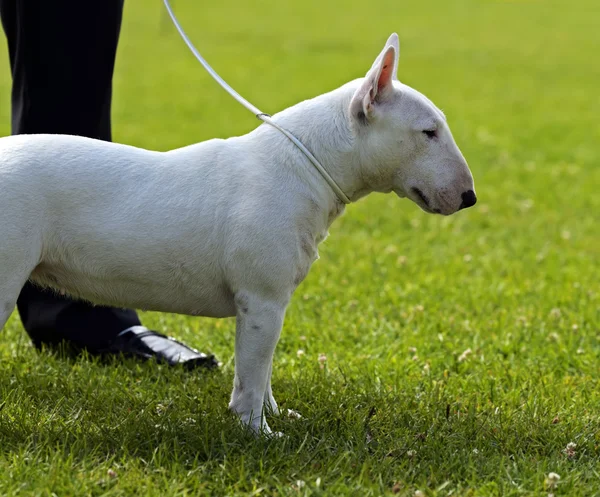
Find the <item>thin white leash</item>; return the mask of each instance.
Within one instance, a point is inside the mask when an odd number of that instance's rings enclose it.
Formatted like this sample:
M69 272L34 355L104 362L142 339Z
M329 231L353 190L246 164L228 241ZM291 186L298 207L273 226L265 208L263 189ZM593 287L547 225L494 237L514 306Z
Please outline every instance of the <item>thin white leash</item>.
M174 24L180 35L194 55L206 70L217 82L220 86L224 89L236 100L252 113L259 119L280 131L298 147L315 167L334 191L343 204L349 204L350 200L341 189L325 169L308 149L290 132L278 125L272 120L270 115L263 112L245 99L238 93L226 82L222 79L200 54L191 42L183 30L172 10L168 0L164 0L165 6Z

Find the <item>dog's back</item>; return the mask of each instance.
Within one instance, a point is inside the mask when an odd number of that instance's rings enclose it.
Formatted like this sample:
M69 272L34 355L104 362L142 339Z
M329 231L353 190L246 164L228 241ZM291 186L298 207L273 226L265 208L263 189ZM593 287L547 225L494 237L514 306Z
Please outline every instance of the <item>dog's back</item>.
M12 136L0 139L0 298L6 308L28 279L43 286L102 303L122 301L124 296L118 294L120 286L101 281L122 278L127 282L127 273L121 271L128 261L112 261L115 245L129 245L131 253L123 255L124 259L135 257L136 243L144 243L143 232L135 231L135 226L142 224L142 209L134 196L144 197L145 185L159 183L160 177L152 178L152 172L163 154L118 144L74 136L41 134ZM3 317L0 311L0 326ZM95 265L103 268L94 270Z
M14 299L27 279L44 286L98 303L179 312L220 316L233 314L232 299L224 285L217 252L223 252L223 225L214 216L228 217L223 211L234 207L226 198L231 192L235 175L227 173L214 157L223 153L220 139L165 153L155 152L128 146L80 137L60 135L21 135L0 139L0 299L8 301Z

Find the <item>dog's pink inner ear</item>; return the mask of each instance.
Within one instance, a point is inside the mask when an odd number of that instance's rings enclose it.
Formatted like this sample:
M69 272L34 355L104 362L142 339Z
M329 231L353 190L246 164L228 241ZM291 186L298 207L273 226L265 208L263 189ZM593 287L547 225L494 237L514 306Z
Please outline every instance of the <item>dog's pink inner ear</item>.
M378 82L378 92L383 91L390 86L394 75L394 66L396 54L394 49L392 47L386 51L382 63L382 67L380 75Z

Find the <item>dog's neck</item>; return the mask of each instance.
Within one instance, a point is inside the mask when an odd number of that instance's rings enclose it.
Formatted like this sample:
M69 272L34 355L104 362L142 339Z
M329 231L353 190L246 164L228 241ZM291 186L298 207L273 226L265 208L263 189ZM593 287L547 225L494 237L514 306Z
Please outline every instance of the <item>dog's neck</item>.
M360 154L357 148L356 137L351 128L351 119L349 115L349 105L357 83L346 85L331 92L300 103L274 115L273 120L294 134L314 155L351 201L355 201L371 192L373 188L366 184L364 176L361 172ZM272 137L278 142L278 146L285 146L297 158L296 166L326 187L339 203L339 200L317 170L302 153L282 135ZM278 131L271 129L264 130L274 135L281 135ZM262 128L269 128L267 124Z

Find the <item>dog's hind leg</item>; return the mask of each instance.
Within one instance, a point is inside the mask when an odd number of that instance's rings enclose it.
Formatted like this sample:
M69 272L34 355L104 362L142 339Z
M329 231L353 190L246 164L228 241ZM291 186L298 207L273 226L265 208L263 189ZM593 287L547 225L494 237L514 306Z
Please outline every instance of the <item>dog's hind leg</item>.
M6 323L12 312L16 303L17 302L11 302L13 303L8 303L0 304L0 330L3 330L2 329Z
M7 275L6 266L0 266L3 269L0 269L0 330L2 330L15 307L20 292L27 280L31 271L16 273L10 270ZM3 262L0 256L0 263Z
M255 433L270 434L271 431L264 417L263 405L268 385L273 353L281 332L287 302L283 303L265 299L248 293L236 295L237 316L235 350L235 371L234 388L229 406L231 410L238 414L244 424L249 426Z
M26 277L23 279L14 279L9 282L8 280L0 281L0 330L2 330L15 307L17 299L21 290L27 279ZM0 278L6 275L0 274Z
M39 259L38 255L34 253L32 244L26 250L3 246L0 238L0 330L2 330L15 306L19 295L23 287L29 278Z

